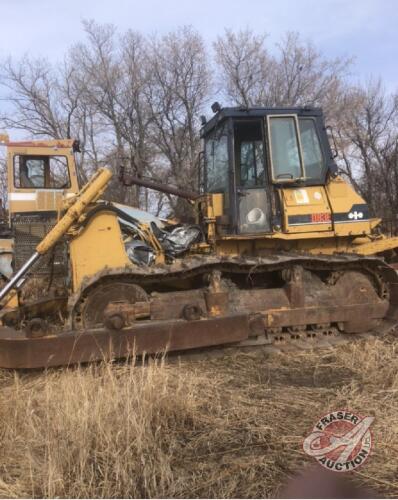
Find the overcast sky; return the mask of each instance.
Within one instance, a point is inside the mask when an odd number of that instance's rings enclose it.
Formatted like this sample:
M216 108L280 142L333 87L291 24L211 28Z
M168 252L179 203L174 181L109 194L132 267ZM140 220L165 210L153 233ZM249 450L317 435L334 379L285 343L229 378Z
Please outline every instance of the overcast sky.
M123 30L129 28L149 33L162 33L185 24L193 25L210 42L227 27L235 29L250 27L257 31L269 33L269 44L274 45L286 30L299 31L304 37L310 39L328 56L352 55L356 57L354 78L365 80L371 75L382 76L388 89L396 90L398 86L398 0L154 0L0 0L0 57L11 55L18 57L26 53L36 56L45 56L52 60L60 58L70 45L84 38L81 20L91 18L99 22L111 22Z

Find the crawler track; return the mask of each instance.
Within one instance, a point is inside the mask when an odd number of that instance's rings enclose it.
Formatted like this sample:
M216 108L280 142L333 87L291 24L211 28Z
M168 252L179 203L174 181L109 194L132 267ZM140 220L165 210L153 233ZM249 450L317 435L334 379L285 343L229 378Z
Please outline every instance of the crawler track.
M10 312L2 316L6 325L0 332L0 368L34 368L64 365L95 360L125 357L132 354L192 351L192 355L206 356L228 349L254 349L259 347L266 352L323 348L371 337L384 335L394 330L397 323L397 273L381 259L351 255L318 256L279 254L253 258L192 257L167 265L148 268L129 267L104 271L86 281L80 290L67 301L58 301L59 312L68 315L63 328L50 324L47 331L26 335L26 325L46 320L49 304L44 301L24 307L23 313ZM129 296L125 303L121 303L124 293ZM217 286L215 276L221 277Z

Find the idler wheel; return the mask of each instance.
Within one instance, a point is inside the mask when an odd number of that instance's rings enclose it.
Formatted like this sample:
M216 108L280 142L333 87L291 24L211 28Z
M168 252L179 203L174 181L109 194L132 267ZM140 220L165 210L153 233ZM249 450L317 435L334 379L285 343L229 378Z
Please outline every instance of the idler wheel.
M100 283L92 289L86 292L85 296L77 306L74 315L74 323L75 327L85 329L107 327L114 330L120 330L129 324L128 317L128 309L133 307L136 302L148 302L147 293L138 285L131 283L116 280L111 282Z

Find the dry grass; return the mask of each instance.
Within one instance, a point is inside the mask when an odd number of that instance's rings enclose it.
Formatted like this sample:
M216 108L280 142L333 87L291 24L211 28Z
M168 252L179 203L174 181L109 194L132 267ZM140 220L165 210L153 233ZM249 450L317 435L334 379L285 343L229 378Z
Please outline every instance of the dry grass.
M335 409L348 408L363 414L374 414L374 452L366 465L355 475L358 480L383 495L398 496L398 370L394 345L389 340L368 342L326 351L266 355L261 351L234 354L230 353L219 359L165 363L159 361L143 367L130 364L107 364L32 374L0 372L0 497L262 497L277 495L288 476L304 464L313 463L301 451L302 439L311 428L317 416Z

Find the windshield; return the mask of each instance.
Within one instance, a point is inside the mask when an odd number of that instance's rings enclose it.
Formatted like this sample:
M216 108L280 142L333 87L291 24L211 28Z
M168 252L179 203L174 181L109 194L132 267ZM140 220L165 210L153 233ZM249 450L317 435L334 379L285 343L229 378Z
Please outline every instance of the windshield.
M318 135L315 124L315 120L311 118L298 118L296 116L269 117L269 127L273 180L277 182L290 182L298 179L302 179L319 182L323 182L325 174L326 167Z
M34 188L45 189L64 189L70 187L70 183L67 158L64 156L38 156L14 155L14 184L16 188L25 188L30 189Z

